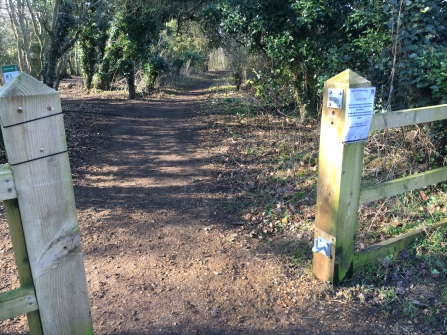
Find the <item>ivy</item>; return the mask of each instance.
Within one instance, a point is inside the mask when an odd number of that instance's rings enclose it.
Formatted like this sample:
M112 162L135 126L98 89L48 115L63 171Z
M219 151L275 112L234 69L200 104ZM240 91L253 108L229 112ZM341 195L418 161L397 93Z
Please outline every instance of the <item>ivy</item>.
M149 60L144 66L145 80L147 88L153 88L156 80L162 75L168 73L170 69L169 65L163 57L152 55Z
M371 80L381 94L377 100L380 108L391 110L445 102L447 81L445 80L447 31L445 17L446 1L416 0L354 1L290 0L275 1L271 0L222 0L209 6L205 13L211 24L218 20L221 31L257 53L267 56L271 70L259 75L255 84L257 94L269 98L268 90L276 90L276 95L294 97L297 105L306 105L310 116L316 115L324 81L348 67Z
M109 27L109 19L107 11L107 7L103 5L93 8L83 24L83 28L78 40L81 69L84 76L84 84L86 89L91 89L94 74L98 71L97 65L99 60L103 55L105 50L107 38L107 30ZM109 84L101 84L102 89Z
M77 29L79 21L75 15L76 5L67 0L61 2L55 28L54 34L50 43L45 53L42 65L43 82L50 87L55 87L56 75L56 70L59 58L64 54L73 46L77 39L75 32Z
M250 47L253 52L261 52L267 56L273 69L270 73L258 78L258 94L265 90L276 89L278 95L294 97L296 105L307 105L308 116L316 116L318 110L317 99L321 92L324 80L349 67L364 73L369 67L366 50L377 46L377 29L379 18L375 15L364 15L378 10L377 1L338 1L335 5L334 1L311 0L290 0L284 1L262 0L242 1L222 1L214 7L220 12L221 30L237 39L241 45ZM379 36L379 43L387 39ZM363 32L367 30L371 31L364 37Z

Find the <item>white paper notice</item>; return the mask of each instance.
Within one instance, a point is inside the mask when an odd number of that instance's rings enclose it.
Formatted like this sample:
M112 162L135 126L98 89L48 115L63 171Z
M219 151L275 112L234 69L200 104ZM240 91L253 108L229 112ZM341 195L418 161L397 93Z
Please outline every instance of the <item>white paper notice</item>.
M346 110L345 125L343 135L343 142L349 142L366 141L368 137L373 113L374 105L375 87L371 87L367 88L356 88L347 90L346 99Z
M15 77L19 74L19 71L15 71L13 72L8 72L3 74L3 79L5 84L12 80Z

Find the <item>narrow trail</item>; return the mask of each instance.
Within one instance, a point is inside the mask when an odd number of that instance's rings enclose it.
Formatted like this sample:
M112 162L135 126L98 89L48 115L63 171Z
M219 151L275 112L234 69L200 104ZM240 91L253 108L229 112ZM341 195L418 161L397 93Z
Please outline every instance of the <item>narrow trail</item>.
M344 327L336 328L329 309L314 310L321 302L309 301L310 294L306 290L307 276L289 281L274 248L244 235L232 218L233 195L216 185L212 172L213 152L217 152L221 143L213 143L206 126L200 119L192 117L194 106L207 96L206 90L220 75L211 74L197 86L168 100L150 101L84 101L102 113L122 116L104 117L105 123L97 144L87 157L85 174L74 183L84 250L85 264L91 299L93 321L96 334L304 334L357 334L361 328L364 334L376 334L375 330L361 322L352 333Z
M94 323L98 333L138 334L143 333L226 333L237 325L237 329L250 329L239 325L248 321L245 315L232 310L265 308L264 303L251 297L256 282L255 275L249 280L250 267L257 263L248 247L243 252L228 242L234 229L223 210L230 196L213 184L210 162L212 157L203 137L204 126L191 118L191 108L214 80L210 79L194 89L166 101L113 103L113 114L122 116L108 119L98 146L88 158L88 172L78 180L75 190L83 239L86 269L92 300ZM106 115L110 107L102 101L86 101ZM258 258L261 268L270 265L264 259ZM259 292L267 299L265 292Z
M216 143L204 121L194 115L194 107L209 95L206 91L220 75L211 73L196 87L167 100L135 101L72 97L64 93L62 99L93 108L103 120L82 159L81 167L75 168L74 185L95 334L135 335L140 334L381 334L382 324L365 323L364 319L369 316L369 310L316 298L318 285L309 283L309 276L303 273L291 278L285 271L277 248L281 241L273 245L252 238L236 224L235 200L230 192L219 187L213 174L213 160L218 158L221 143ZM10 331L24 331L25 322L23 317L20 322L5 324L6 334L18 334ZM388 334L400 334L388 329Z

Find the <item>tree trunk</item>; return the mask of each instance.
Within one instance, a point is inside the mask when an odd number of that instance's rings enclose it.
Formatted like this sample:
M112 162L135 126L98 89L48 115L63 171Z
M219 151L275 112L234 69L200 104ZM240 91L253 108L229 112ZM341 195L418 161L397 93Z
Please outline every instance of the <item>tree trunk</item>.
M122 64L123 68L124 74L127 80L129 93L129 99L131 100L135 99L136 96L135 85L134 62L131 60L124 60Z
M307 117L315 118L318 117L318 112L316 109L316 95L317 93L316 82L314 78L314 70L307 68L303 72L300 68L296 68L292 73L293 85L295 96L295 100L300 113L301 120Z
M68 70L70 75L76 75L76 73L74 71L73 65L71 60L71 56L70 59L67 60Z
M25 71L30 74L33 75L35 71L31 68L31 64L30 59L31 59L30 50L30 46L28 29L27 25L25 21L25 5L23 1L21 0L17 0L18 18L18 22L21 32L21 38L23 39L23 43L22 44L24 48L24 60L26 64L26 69Z
M62 56L59 62L57 69L56 77L55 90L59 90L58 89L61 79L62 79L65 77L66 71L66 56Z
M54 88L55 78L56 76L57 58L53 51L53 47L50 47L45 54L43 64L43 71L42 75L43 79L43 83L52 88Z
M18 58L18 62L20 70L24 72L29 73L29 63L26 58L26 48L24 44L24 33L18 19L19 12L19 8L16 8L12 2L12 0L8 0L8 13L11 23L11 27L17 44Z
M42 23L37 19L29 0L26 0L27 7L30 14L32 24L35 36L36 36L39 42L40 50L40 71L37 76L38 80L42 73L43 68L43 64L44 54L46 47L46 36L43 32L43 30Z
M302 85L302 75L296 73L292 71L293 87L295 98L296 107L299 109L301 119L305 119L307 115L307 104L303 103L302 98L302 93L300 89L300 85Z
M306 85L309 104L308 108L308 112L309 116L313 118L317 118L318 116L318 112L316 108L316 95L317 93L316 82L314 78L315 77L315 73L309 69L308 74L306 80Z

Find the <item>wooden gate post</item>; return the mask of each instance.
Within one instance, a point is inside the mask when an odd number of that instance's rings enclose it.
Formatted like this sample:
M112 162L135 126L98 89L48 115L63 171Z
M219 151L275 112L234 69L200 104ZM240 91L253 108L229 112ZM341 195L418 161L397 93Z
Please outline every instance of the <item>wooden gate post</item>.
M0 90L0 109L1 127L9 163L13 172L29 261L40 314L43 333L47 335L84 335L93 333L86 279L83 261L67 148L62 111L58 92L48 87L25 73L21 73Z
M361 88L370 87L371 83L351 70L346 70L325 82L322 115L318 166L317 201L315 227L316 246L320 241L321 246L314 248L313 261L313 274L322 281L328 281L334 284L352 275L354 251L354 242L357 225L360 184L364 152L364 142L356 142L348 144L343 143L343 132L345 127L346 95L347 90L351 88ZM334 101L333 107L328 107L329 97L329 91L334 89L341 89L340 99L342 103L338 105ZM319 252L323 249L329 249L324 252Z

